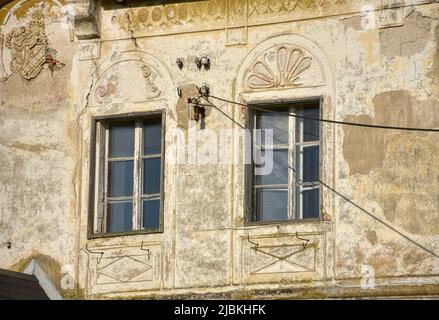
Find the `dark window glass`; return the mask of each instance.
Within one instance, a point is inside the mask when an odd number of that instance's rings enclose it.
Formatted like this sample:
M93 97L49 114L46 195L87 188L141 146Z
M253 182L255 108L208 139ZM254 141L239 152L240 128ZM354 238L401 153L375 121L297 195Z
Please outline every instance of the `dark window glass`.
M319 189L313 189L311 190L307 190L303 191L303 217L304 219L309 218L318 218L319 216Z
M158 229L160 226L160 200L156 199L158 200L144 200L143 203L143 228L150 229Z
M149 159L143 159L143 194L160 194L161 167L161 158L151 158Z
M308 119L304 119L304 140L305 142L312 141L318 141L319 139L319 121L312 120ZM305 109L303 113L304 116L310 118L317 119L320 117L319 112L319 108L317 107L318 108L313 108Z
M288 190L272 190L264 189L256 191L257 216L259 221L279 221L288 219Z
M108 208L108 232L125 232L132 231L132 202L115 202L113 203L109 203Z
M312 146L308 147L304 147L303 152L303 181L306 182L314 182L319 180L319 146Z
M117 125L111 125L110 127L109 156L110 158L129 157L134 157L134 123L127 123L129 124Z
M144 155L159 154L161 153L161 119L156 119L152 120L149 120L144 123L143 128L143 137L144 151Z
M299 122L303 121L303 128L302 126L303 134L303 142L317 141L319 140L320 130L319 121L308 119L307 118L317 119L320 118L319 110L319 106L317 102L317 104L307 105L303 108L297 110L297 115L305 117L305 119L299 118L296 119L296 141L299 142L300 135L298 135L298 131L301 127Z
M109 196L112 197L133 196L133 177L134 161L130 160L128 161L109 161Z

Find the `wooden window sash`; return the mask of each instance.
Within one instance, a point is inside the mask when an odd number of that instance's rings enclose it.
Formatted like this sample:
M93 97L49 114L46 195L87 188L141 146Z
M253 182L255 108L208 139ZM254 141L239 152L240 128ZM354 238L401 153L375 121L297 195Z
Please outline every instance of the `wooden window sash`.
M303 220L303 191L317 189L321 189L320 183L314 182L309 182L303 183L303 149L308 147L319 146L319 177L321 169L321 130L319 130L319 137L317 141L313 141L307 142L303 141L303 127L304 123L303 119L293 117L289 117L288 126L288 145L280 144L269 146L252 144L252 148L258 147L262 150L288 150L288 185L259 185L254 183L255 167L254 161L252 161L251 180L250 186L252 189L252 195L253 221L260 221L260 217L255 216L258 210L256 201L256 192L259 190L288 190L288 221L293 220ZM259 113L253 111L252 122L252 129L258 129L257 124ZM297 114L296 107L293 106L289 107L289 114ZM299 152L299 160L297 163L297 152ZM296 134L299 134L298 141L296 141ZM321 195L319 197L319 206L320 208ZM320 101L319 103L319 112L320 110ZM298 124L300 127L296 128Z
M112 119L104 119L96 121L95 150L94 166L95 164L93 197L94 205L92 221L93 225L92 234L108 234L108 207L109 203L120 202L131 202L133 207L133 228L126 233L135 231L148 230L143 228L143 200L160 200L160 230L153 230L153 232L163 232L163 206L164 164L161 162L160 175L160 193L145 195L142 194L143 181L143 160L157 158L163 161L164 155L164 143L165 139L164 134L165 119L163 111L162 113L143 117L134 120L135 126L135 144L133 157L119 157L109 158L109 151L110 123ZM109 163L117 161L134 161L133 180L133 195L125 197L108 197L109 179ZM143 123L154 118L161 118L161 153L147 155L143 155Z

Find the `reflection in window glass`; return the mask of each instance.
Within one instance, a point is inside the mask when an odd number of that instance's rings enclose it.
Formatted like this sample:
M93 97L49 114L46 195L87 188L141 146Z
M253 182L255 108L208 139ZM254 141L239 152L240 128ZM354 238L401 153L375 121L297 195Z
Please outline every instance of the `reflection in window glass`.
M309 147L304 147L303 150L303 181L306 182L315 182L319 180L319 146L313 146Z
M257 216L259 221L279 221L288 219L288 190L272 190L264 189L256 191L257 212Z
M109 203L108 208L108 215L107 219L108 227L108 232L127 232L132 230L132 202L115 202L113 203Z
M127 123L129 124L117 125L113 125L110 127L109 156L111 158L130 157L134 157L134 123Z
M112 197L133 196L133 177L134 161L130 160L131 161L111 161L109 164L109 196Z
M158 229L160 226L160 200L144 200L143 203L143 228L148 229Z
M144 122L143 127L143 133L144 155L161 154L161 119L154 119L150 120Z
M272 162L272 170L270 174L264 175L256 175L256 184L261 185L288 184L288 150L271 150L273 153L273 157L265 157L266 151L262 150L261 154L265 161L261 166L266 168L270 167L269 161Z
M317 188L315 189L307 190L303 191L303 217L304 219L309 218L318 218L319 216L319 189Z
M304 119L304 133L303 140L306 142L311 141L315 141L319 140L319 121L312 120L308 119ZM321 116L319 114L319 110L318 106L313 108L309 108L303 109L302 113L304 117L310 118L317 119Z
M287 145L289 140L288 133L288 110L281 112L286 114L281 114L265 112L260 112L257 121L257 128L261 130L261 144L264 145L266 144L266 140L265 136L269 135L273 142L273 145ZM272 133L269 132L264 130L272 130Z
M160 193L161 168L161 158L151 158L143 160L143 194L156 194Z

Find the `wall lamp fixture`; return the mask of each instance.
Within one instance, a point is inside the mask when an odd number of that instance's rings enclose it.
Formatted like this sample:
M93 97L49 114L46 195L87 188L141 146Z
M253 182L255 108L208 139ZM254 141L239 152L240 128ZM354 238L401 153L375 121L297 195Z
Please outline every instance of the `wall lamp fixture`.
M192 120L198 121L203 117L205 116L205 108L202 106L200 106L199 101L197 98L188 98L188 105L189 118Z

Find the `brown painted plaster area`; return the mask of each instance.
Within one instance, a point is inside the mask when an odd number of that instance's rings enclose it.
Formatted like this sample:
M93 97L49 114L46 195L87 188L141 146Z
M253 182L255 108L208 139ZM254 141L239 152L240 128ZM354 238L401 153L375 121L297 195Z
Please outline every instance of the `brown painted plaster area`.
M381 30L379 35L381 52L383 55L391 57L396 56L411 56L423 51L429 40L430 36L431 22L431 18L422 16L422 14L416 11L412 11L405 19L403 26L383 29Z
M362 24L362 20L365 18L361 16L354 16L352 17L346 18L341 20L341 21L346 28L350 28L358 31L359 30L363 30Z
M434 35L434 39L436 43L436 51L434 55L433 55L431 68L429 70L426 75L433 80L432 86L435 91L437 97L439 94L439 24L438 24L435 29Z
M351 175L359 175L353 184L355 194L361 194L362 201L373 201L379 204L387 221L413 234L434 235L439 233L439 165L439 137L437 133L424 133L377 129L361 128L345 126L343 154L348 164ZM404 91L394 91L377 95L374 100L376 116L372 119L366 116L349 116L346 121L409 127L439 128L439 103L434 101L421 101L417 100Z
M10 147L24 151L32 152L33 153L40 154L46 152L50 149L48 146L40 144L29 144L18 142L14 142L10 144Z
M375 118L364 115L358 116L349 116L344 119L348 122L363 123L367 124L406 127L434 128L439 127L439 102L433 101L418 101L405 91L392 91L376 95L373 101L375 108ZM378 129L348 126L344 126L344 133L343 156L348 162L350 174L366 174L375 169L382 167L386 154L386 149L388 141L395 135L403 135L407 137L407 143L418 134L405 131Z

